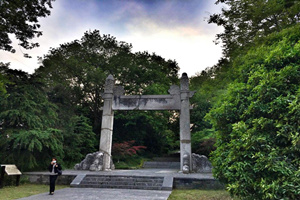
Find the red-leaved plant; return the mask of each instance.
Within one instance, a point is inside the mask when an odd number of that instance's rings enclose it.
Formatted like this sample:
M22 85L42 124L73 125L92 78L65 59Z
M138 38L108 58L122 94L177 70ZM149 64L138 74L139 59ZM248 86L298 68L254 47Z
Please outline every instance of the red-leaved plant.
M125 141L121 143L114 143L112 147L112 155L119 160L121 158L125 158L123 157L135 155L140 151L147 148L146 146L133 146L133 145L135 142L135 140L131 140L133 141Z

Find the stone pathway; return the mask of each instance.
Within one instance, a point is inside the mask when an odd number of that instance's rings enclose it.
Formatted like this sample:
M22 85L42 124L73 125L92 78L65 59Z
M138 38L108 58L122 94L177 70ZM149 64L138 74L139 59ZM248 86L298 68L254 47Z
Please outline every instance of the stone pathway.
M18 200L48 200L52 199L61 200L118 200L167 200L172 191L149 190L140 190L114 189L92 188L64 188L66 189L57 190L54 195L49 195L49 193L44 193L24 198Z
M61 200L126 200L167 200L172 191L160 190L151 190L117 189L95 188L64 188L66 189L57 190L54 195L49 195L49 193L44 193L20 199L21 200L54 200L52 199ZM67 170L63 170L63 175L68 176L72 176L74 177L79 174L94 175L116 175L139 176L151 176L158 177L160 176L165 177L165 176L177 178L183 178L189 180L197 179L214 180L214 179L211 173L198 173L184 174L179 172L175 169L140 169L138 170L121 170L105 171L93 172L89 171ZM48 177L47 172L28 172L23 174L30 176L34 179L40 178L40 175L44 175L46 183L48 183Z

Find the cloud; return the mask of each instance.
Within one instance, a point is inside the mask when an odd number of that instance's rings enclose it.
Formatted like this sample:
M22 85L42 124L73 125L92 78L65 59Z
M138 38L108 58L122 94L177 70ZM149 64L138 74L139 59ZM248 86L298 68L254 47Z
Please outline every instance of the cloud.
M214 35L198 34L198 31L192 28L184 27L178 27L174 29L167 29L160 27L153 23L144 23L147 28L140 26L136 27L132 27L132 32L122 39L133 44L133 51L144 51L146 50L151 53L154 52L159 55L167 59L176 60L181 68L180 73L187 72L190 76L205 69L206 68L214 65L221 56L221 48L213 43ZM150 31L146 32L143 30L152 30L152 29L156 31Z
M221 32L221 28L216 26L207 24L203 19L208 18L208 12L199 6L190 12L179 9L182 5L174 4L168 4L164 3L159 9L155 11L156 15L154 17L148 13L148 15L145 14L137 15L126 22L125 27L127 34L121 39L133 44L133 51L147 51L151 53L153 52L167 59L176 60L181 68L180 73L187 72L190 76L216 64L222 54L220 46L216 46L213 42L216 33ZM179 13L177 17L168 16L171 10L181 10ZM140 8L141 11L146 8ZM182 18L178 17L180 15Z
M33 40L40 43L41 47L28 51L23 49L21 50L29 54L34 58L30 59L23 58L22 54L18 46L16 54L0 52L0 60L6 62L11 61L11 67L20 69L32 73L38 66L36 56L41 56L47 53L51 47L57 47L61 44L72 41L76 39L80 39L85 31L97 29L103 34L110 34L116 37L118 41L124 41L133 44L133 51L144 51L153 52L167 59L176 60L181 68L190 75L194 75L195 73L215 64L221 55L221 48L212 42L216 33L220 32L221 28L208 24L203 19L208 18L209 12L215 13L218 10L212 1L202 0L105 0L91 0L87 1L79 0L62 0L58 1L54 1L50 16L39 20L42 26L43 36Z

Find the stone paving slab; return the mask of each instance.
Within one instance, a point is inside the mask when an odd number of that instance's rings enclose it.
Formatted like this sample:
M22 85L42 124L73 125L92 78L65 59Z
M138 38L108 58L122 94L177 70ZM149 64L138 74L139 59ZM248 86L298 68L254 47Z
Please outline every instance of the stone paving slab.
M92 174L99 175L116 175L135 176L154 176L152 177L161 176L168 176L182 178L187 178L208 179L214 179L212 173L196 173L184 174L175 169L137 169L135 170L121 170L103 171L99 171L95 172L86 170L63 170L63 175L76 175L81 174L94 175ZM48 172L25 172L22 174L29 174L27 175L34 174L43 174L47 175Z
M167 200L172 191L149 190L136 190L130 189L132 190L122 189L114 189L92 188L66 188L64 189L56 190L54 195L49 195L49 193L44 193L24 198L18 199L21 200L54 200L52 199L61 200L71 200L69 199L76 200L117 200Z

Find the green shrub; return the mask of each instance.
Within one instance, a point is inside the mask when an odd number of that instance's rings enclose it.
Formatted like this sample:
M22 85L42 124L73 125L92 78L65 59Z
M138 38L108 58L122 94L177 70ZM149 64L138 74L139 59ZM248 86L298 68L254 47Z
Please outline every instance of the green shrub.
M245 199L300 199L300 162L299 158L300 148L300 37L300 26L294 27L271 35L262 43L258 44L244 56L235 60L234 66L241 74L238 80L229 86L227 93L219 104L208 115L217 131L217 150L213 152L214 175L221 181L226 184L230 193Z
M195 133L192 134L192 152L197 154L204 155L207 157L209 157L211 152L217 148L214 146L216 141L214 133L215 133L215 130L213 129L204 129L203 131L199 131Z

